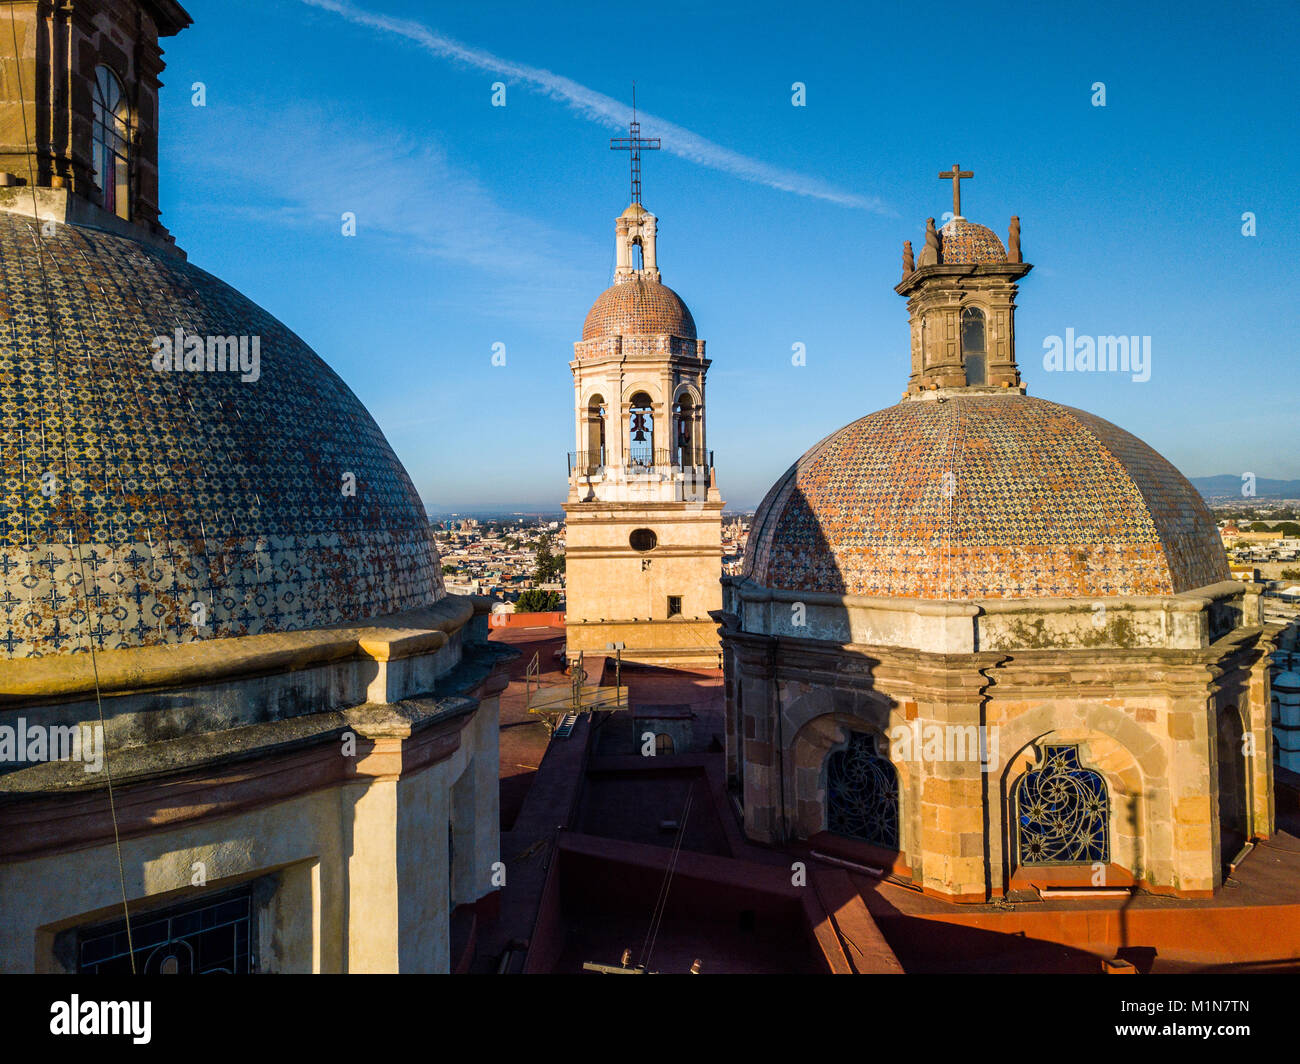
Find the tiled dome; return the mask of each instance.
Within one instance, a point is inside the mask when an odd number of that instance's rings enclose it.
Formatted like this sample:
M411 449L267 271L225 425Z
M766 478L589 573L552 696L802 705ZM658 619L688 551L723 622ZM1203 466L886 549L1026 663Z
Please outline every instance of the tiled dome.
M1008 260L1006 250L999 237L990 229L961 217L954 217L939 230L941 241L940 257L943 265L960 264L1004 263Z
M948 599L1140 596L1179 593L1230 578L1226 556L1212 516L1194 488L1171 464L1135 437L1088 413L1031 397L963 395L940 401L906 401L853 422L813 447L772 487L756 514L744 561L744 574L765 587L842 594Z
M658 282L636 277L611 286L598 297L585 319L582 336L583 340L614 336L667 334L685 339L696 339L696 327L690 311L674 291Z
M346 385L295 334L229 286L181 259L96 230L60 225L42 237L30 218L0 211L0 658L107 649L325 626L427 605L444 595L436 548L416 490L376 424ZM172 336L178 328L190 336L260 336L260 377L247 383L230 371L159 371L152 366L155 336ZM355 494L345 494L349 473L355 477Z

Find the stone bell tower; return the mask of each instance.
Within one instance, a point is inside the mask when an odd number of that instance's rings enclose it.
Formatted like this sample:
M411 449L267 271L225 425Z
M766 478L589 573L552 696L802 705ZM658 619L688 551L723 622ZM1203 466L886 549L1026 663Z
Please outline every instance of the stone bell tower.
M1016 364L1014 319L1017 282L1033 268L1021 258L1019 217L1012 217L1007 248L993 231L962 216L960 181L974 176L954 165L953 170L939 173L940 180L952 180L954 188L954 217L938 231L928 218L925 242L919 257L914 258L910 242L904 244L903 278L894 290L907 297L911 324L911 372L904 399L946 398L955 389L963 393L1023 394L1025 390Z
M176 35L192 23L189 14L173 0L0 0L0 30L6 42L17 36L17 56L0 61L0 206L49 221L90 226L170 248L173 240L158 219L158 94L164 65L159 39Z
M718 631L708 612L721 608L721 500L706 439L706 375L710 363L690 312L679 296L659 280L656 217L639 202L639 158L634 163L633 202L616 221L616 267L613 285L600 295L589 312L572 363L576 448L569 456L569 486L566 510L566 625L568 654L607 654L617 644L626 660L665 665L718 667ZM634 156L639 139L634 122L632 140Z

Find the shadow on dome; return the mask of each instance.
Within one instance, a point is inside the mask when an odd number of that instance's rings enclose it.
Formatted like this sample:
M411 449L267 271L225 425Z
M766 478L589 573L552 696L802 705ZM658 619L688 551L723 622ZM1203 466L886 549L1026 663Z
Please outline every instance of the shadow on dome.
M816 590L818 594L840 595L849 594L849 586L831 541L836 530L823 528L822 522L803 489L796 485L785 507L783 523L794 522L799 535L802 558L794 557L788 559L787 564L793 562L802 566L803 586L792 590Z

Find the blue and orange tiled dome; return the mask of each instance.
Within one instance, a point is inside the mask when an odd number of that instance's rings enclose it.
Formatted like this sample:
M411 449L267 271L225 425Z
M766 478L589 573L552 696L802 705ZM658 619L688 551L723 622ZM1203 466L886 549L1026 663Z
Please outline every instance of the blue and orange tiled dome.
M1003 263L1007 262L1007 253L1001 240L991 229L962 217L954 217L940 228L940 260L943 265Z
M868 596L943 599L1146 596L1175 594L1229 579L1228 563L1214 520L1194 487L1168 462L1139 439L1088 413L1029 396L959 395L943 401L906 401L858 420L813 446L772 488L756 513L744 561L743 575L769 588Z
M658 282L640 276L615 284L603 292L596 300L585 319L582 334L582 340L616 336L647 335L667 335L693 340L697 338L695 321L684 302L673 290Z
M118 648L324 626L424 606L444 595L436 548L417 492L374 420L342 380L293 333L234 289L181 259L103 232L63 224L43 237L30 217L0 213L0 658ZM151 340L179 329L192 336L260 336L260 378L247 384L232 372L160 372L153 367ZM347 473L355 476L355 494L346 493Z

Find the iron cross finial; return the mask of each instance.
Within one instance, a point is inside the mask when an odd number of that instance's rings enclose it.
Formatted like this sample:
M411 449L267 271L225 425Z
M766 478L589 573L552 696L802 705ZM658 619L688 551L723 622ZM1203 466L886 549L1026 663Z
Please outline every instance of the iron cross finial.
M611 138L610 146L611 150L625 150L630 152L631 186L632 202L637 204L641 203L641 163L640 154L641 150L660 150L660 138L641 138L640 133L640 124L636 117L635 82L633 82L632 95L632 117L630 125L630 136L625 138Z

